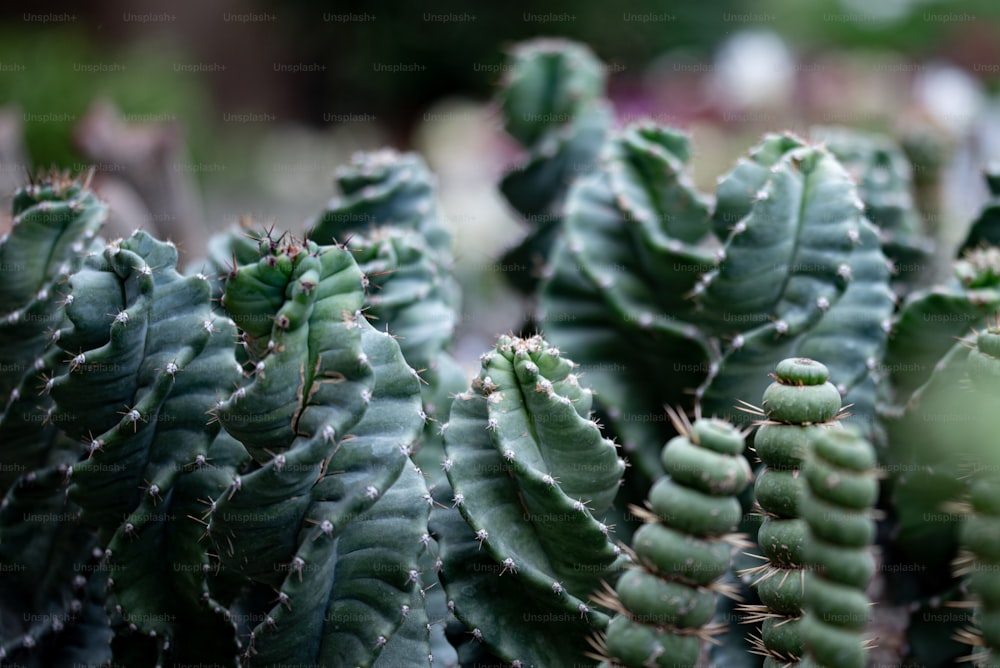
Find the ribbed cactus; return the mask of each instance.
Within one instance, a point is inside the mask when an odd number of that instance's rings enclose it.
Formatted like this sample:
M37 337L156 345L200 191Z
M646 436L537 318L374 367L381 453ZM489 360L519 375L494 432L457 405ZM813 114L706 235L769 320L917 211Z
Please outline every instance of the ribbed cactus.
M421 432L418 378L389 334L376 331L363 317L362 274L347 248L303 242L286 235L262 246L259 262L239 267L226 282L222 304L243 333L250 355L249 379L216 404L214 414L227 432L241 442L256 464L230 481L204 511L205 531L215 540L221 564L277 591L264 619L252 629L246 654L252 665L285 665L296 662L336 665L371 665L405 619L419 585L419 560L429 507L426 486L407 454ZM425 634L423 657L431 654Z
M875 524L872 511L879 494L875 451L869 442L849 429L828 429L817 433L801 471L807 483L801 505L801 513L808 527L803 554L807 570L805 577L805 613L799 627L807 659L799 665L834 666L845 668L865 668L867 643L863 635L870 618L870 603L865 590L876 568L871 546L875 537Z
M605 79L604 66L586 46L560 39L542 38L518 43L509 55L506 72L499 93L505 129L529 151L525 161L507 172L500 184L501 193L531 226L527 238L504 257L503 265L518 268L507 275L515 287L526 292L534 291L542 267L547 260L561 223L563 202L573 181L596 168L599 150L611 126L611 111L604 97Z
M631 545L634 564L599 600L617 613L594 643L603 664L639 668L647 666L695 666L704 640L719 630L710 622L716 609L716 593L734 595L720 580L730 567L732 549L747 544L741 535L734 533L743 513L738 497L752 477L743 453L743 434L722 420L700 419L691 424L674 412L671 416L679 434L665 445L661 455L667 474L651 488L646 508L631 507L646 523L632 536Z
M657 443L664 443L671 434L661 406L690 404L689 390L702 382L708 370L709 344L694 326L685 321L695 306L684 296L694 289L699 274L714 263L712 254L691 245L708 232L708 203L692 185L686 166L691 150L685 134L647 124L627 128L610 139L599 171L576 182L567 201L563 235L553 254L550 276L541 287L538 317L548 337L582 364L601 404L633 465L650 481L662 474Z
M79 266L83 256L97 244L96 235L108 215L106 205L82 184L67 177L53 174L18 191L13 197L12 230L0 239L0 398L3 406L0 422L0 493L4 493L23 472L68 461L52 451L60 447L57 430L51 423L52 404L45 392L38 392L67 363L61 350L52 345L62 317L64 282Z
M848 174L830 153L790 135L770 135L720 181L714 215L705 196L695 191L683 169L690 152L684 135L653 126L628 128L608 141L600 171L575 183L567 202L563 236L553 258L551 276L541 288L539 317L547 336L593 370L590 377L613 429L641 473L655 479L661 468L646 444L669 435L659 409L664 403L691 404L691 392L703 413L738 419L732 396L758 396L774 359L803 354L829 358L837 387L856 402L858 416L872 429L875 399L873 372L881 359L893 307L888 268L874 229L861 213L864 207ZM724 247L712 253L704 240L710 230L720 237ZM628 352L621 351L621 337L629 341Z
M540 337L524 338L501 336L493 350L482 356L482 369L469 391L456 397L445 435L447 457L443 463L452 487L454 511L436 511L431 523L441 548L442 576L453 611L476 638L503 659L522 665L557 665L582 656L588 632L605 627L609 618L589 601L603 579L611 578L624 559L612 539L613 527L601 522L618 491L625 467L614 444L605 438L590 416L591 391L580 383L573 364ZM548 632L536 633L541 621Z
M203 656L231 663L237 652L233 626L222 615L210 592L208 544L198 541L204 528L188 517L202 514L203 499L218 497L226 488L246 453L218 441L219 425L207 425L205 412L213 406L218 389L236 383L241 374L233 353L236 329L231 320L213 314L208 281L194 277L184 278L176 272L177 250L140 232L108 245L101 254L89 257L67 285L66 325L60 330L59 345L70 360L69 369L52 381L51 394L57 405L53 421L68 435L84 443L90 456L73 466L69 495L83 510L82 521L96 527L109 574L109 603L121 616L122 623L156 638L160 653L181 661ZM216 629L212 644L195 638L205 627Z
M822 364L809 358L790 358L779 362L775 369L774 382L763 392L762 421L754 436L754 448L764 467L757 473L754 490L756 501L764 515L757 541L767 562L745 572L743 577L750 577L763 606L743 606L751 622L762 622L760 638L751 638L757 651L766 657L765 666L779 666L797 662L804 656L800 627L804 603L806 563L803 551L808 531L801 509L806 483L800 474L802 463L809 456L812 441L837 418L842 407L839 392L829 381L829 370Z
M703 413L733 415L732 396L758 396L773 360L796 355L820 354L830 349L828 339L839 324L852 323L849 332L837 332L841 343L835 354L837 376L833 380L845 394L864 379L885 338L892 301L885 264L868 223L861 214L863 205L846 171L831 154L820 148L805 146L789 148L791 137L777 145L787 149L778 157L774 147L779 139L769 138L722 180L720 191L731 180L742 186L749 212L733 225L716 268L704 276L694 296L712 333L726 341L720 359L711 366L711 376L698 392ZM862 274L863 284L847 295L857 272ZM749 191L760 179L766 171L766 179L758 191ZM831 316L831 323L824 325L825 316Z
M929 267L934 248L933 241L923 233L923 222L914 202L913 169L901 148L887 136L840 127L824 126L812 128L809 133L813 140L824 144L838 159L857 182L861 199L865 206L865 215L879 231L882 249L893 265L893 281L900 292L921 281Z
M79 443L63 434L55 425L56 410L47 391L53 378L69 366L65 353L55 345L63 309L67 277L80 266L84 254L99 243L96 235L107 216L107 207L84 184L59 174L44 176L18 191L13 198L13 228L0 239L0 412L0 580L0 659L31 666L53 665L63 656L71 656L82 663L99 663L110 659L109 636L102 595L106 575L95 575L94 540L89 529L75 521L80 511L66 496L65 481L82 450ZM96 588L98 599L96 607L88 594Z
M396 338L408 363L422 374L423 410L428 417L422 446L432 445L418 457L423 466L435 465L441 453L440 425L447 420L452 396L466 388L466 375L450 352L460 314L461 293L452 273L451 235L443 221L443 214L436 200L435 179L419 156L385 151L355 154L350 165L340 168L337 179L342 195L332 200L309 233L309 238L320 245L343 241L352 252L365 276L365 314L376 328L389 331Z

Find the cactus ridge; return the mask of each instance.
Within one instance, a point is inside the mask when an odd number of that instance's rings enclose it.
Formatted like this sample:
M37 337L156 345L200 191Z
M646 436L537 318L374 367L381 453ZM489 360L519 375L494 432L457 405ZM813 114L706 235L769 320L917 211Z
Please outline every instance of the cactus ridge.
M428 419L417 455L420 466L435 466L444 446L438 427L447 420L452 396L462 391L468 380L450 349L460 317L461 291L453 275L452 237L436 199L436 182L421 157L411 153L402 154L387 150L373 153L359 153L337 174L342 196L330 201L309 234L314 242L328 244L342 238L365 276L364 311L377 327L391 332L397 339L407 362L421 374L424 412Z

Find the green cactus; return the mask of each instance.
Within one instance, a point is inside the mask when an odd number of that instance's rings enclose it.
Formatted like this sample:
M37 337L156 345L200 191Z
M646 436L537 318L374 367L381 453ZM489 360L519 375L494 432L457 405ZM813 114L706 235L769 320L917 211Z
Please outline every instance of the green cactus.
M878 229L883 251L893 265L893 282L901 293L925 278L934 250L933 241L923 233L923 221L914 204L914 192L912 168L903 150L887 136L839 127L814 127L809 132L813 140L824 144L841 162L858 184L860 197L865 206L865 216Z
M646 522L633 536L631 543L633 566L599 600L618 613L593 643L600 653L595 656L607 666L694 666L699 658L702 643L720 630L710 622L716 607L716 593L734 595L720 580L730 567L732 548L749 546L740 534L733 533L743 513L737 496L746 488L752 476L743 454L744 442L742 434L725 421L700 419L691 424L674 412L671 417L679 434L664 446L661 457L668 475L657 482L650 491L646 509L635 506L631 510Z
M862 636L870 617L870 601L864 591L875 570L875 561L870 548L875 536L875 524L871 514L879 493L875 452L870 443L849 429L819 431L801 470L807 484L801 505L802 516L809 527L803 551L807 571L805 577L805 613L799 626L806 656L805 665L863 668L867 665L866 654L867 643Z
M757 185L747 171L758 175L762 166L768 169L767 181L756 193L743 192L751 201L749 212L733 226L717 267L703 278L694 294L707 329L727 341L719 360L712 365L713 372L697 393L703 413L725 415L735 420L731 396L755 396L764 390L762 381L774 359L803 354L804 347L822 351L834 325L822 323L829 314L832 324L852 319L852 354L839 359L835 382L846 393L863 379L886 334L882 328L891 310L891 296L885 288L888 278L879 250L873 246L869 225L860 212L863 207L851 179L833 156L822 149L802 146L788 150L772 164L775 139L770 137L751 157L761 165L753 168L744 161L722 180ZM850 300L838 309L858 269L864 269L864 284L850 295Z
M69 366L64 352L55 345L62 313L66 278L79 267L84 254L99 244L96 235L107 216L107 207L82 183L60 174L50 174L17 191L13 198L12 229L0 239L0 312L0 395L3 405L0 422L0 558L4 585L0 589L0 658L31 666L52 665L60 656L73 657L84 663L99 663L109 659L107 619L101 604L105 577L94 577L94 538L88 528L77 521L79 509L65 497L65 483L82 449L55 426L56 409L46 390L55 376ZM90 594L96 590L99 601L96 608Z
M764 467L757 473L754 490L756 501L764 515L757 541L766 562L740 574L753 579L753 586L763 605L743 605L743 611L750 613L747 622L761 622L761 636L750 638L755 650L766 657L765 666L775 666L798 662L804 655L803 638L800 631L804 601L806 565L804 550L807 534L807 522L802 517L802 506L806 483L800 474L802 464L809 456L812 441L833 424L841 410L840 392L829 381L829 371L825 365L808 358L790 358L779 362L775 369L774 382L765 390L760 414L763 419L754 436L754 448Z
M689 142L684 134L650 125L629 127L609 141L606 157L599 172L577 181L568 197L562 239L553 254L551 274L541 287L538 317L550 339L580 361L612 426L634 466L650 481L662 474L658 451L651 444L664 442L672 435L659 419L663 405L691 403L686 391L701 383L708 370L709 346L694 326L681 319L681 314L690 314L695 306L684 296L695 288L698 275L713 264L713 255L689 244L708 232L708 206L704 197L694 189L684 167L690 156Z
M482 369L470 390L455 399L445 436L447 458L443 464L451 484L454 512L436 512L431 524L441 545L442 579L455 613L478 639L506 661L548 665L583 655L585 635L608 624L608 616L587 601L603 580L614 574L624 559L610 537L613 528L600 521L615 499L625 467L614 444L605 438L590 417L591 391L581 385L571 363L543 339L501 336L493 350L482 356ZM544 620L553 632L542 637L532 631ZM505 577L518 586L510 588Z
M612 115L604 94L606 76L604 66L586 46L557 38L541 38L517 44L510 54L499 94L505 129L529 152L524 162L507 172L500 183L500 192L531 226L527 238L506 254L501 265L517 269L507 275L514 286L526 293L534 292L542 268L548 259L561 224L563 204L572 181L596 169L599 151L612 124Z
M245 655L254 664L280 666L291 661L337 665L379 665L375 659L404 621L419 586L419 559L429 506L426 485L408 456L424 425L420 416L418 379L390 335L376 331L361 314L363 299L362 274L347 248L303 242L286 235L262 247L259 262L239 267L226 282L222 305L244 333L251 360L250 379L217 404L215 414L226 431L241 442L256 464L229 482L228 489L214 498L204 518L223 566L279 591L262 621L253 628ZM423 656L430 655L429 636L424 634Z
M739 419L731 397L760 394L772 359L802 354L829 355L838 388L857 402L857 415L871 430L876 407L872 371L881 359L893 306L888 270L873 227L861 216L862 205L851 179L831 154L790 135L770 135L720 181L715 212L709 222L707 199L692 188L683 168L690 152L685 136L652 125L625 129L608 142L600 172L577 182L570 194L562 239L553 257L551 276L541 287L539 317L547 336L588 366L593 365L592 382L613 428L640 473L653 480L662 469L647 444L670 436L664 421L657 419L660 405L691 403L690 392L703 413ZM707 250L704 237L711 230L724 238L724 247L714 253ZM629 339L628 352L621 352L621 337Z
M442 452L440 425L447 421L452 396L462 391L468 383L463 370L450 351L460 316L461 292L452 274L451 234L442 222L443 215L435 199L435 181L420 156L385 151L355 154L351 164L337 172L343 196L330 202L308 236L317 243L328 244L342 238L365 274L365 315L380 329L388 330L398 341L407 362L421 374L424 411L428 419L417 462L426 467L435 466Z
M203 656L231 664L237 652L233 625L220 614L222 608L210 595L208 544L198 541L204 528L187 517L202 514L202 498L220 496L246 455L237 443L235 453L218 442L219 425L206 425L205 413L214 403L217 389L235 383L242 374L232 351L237 329L230 320L213 315L208 282L196 277L185 278L176 273L177 250L141 232L112 243L100 254L87 258L82 269L69 279L65 326L60 330L59 345L71 359L68 370L53 380L51 393L57 407L53 420L68 436L86 443L91 456L73 466L69 495L83 510L81 521L97 527L99 544L105 551L110 605L140 633L157 637L159 651L181 661ZM195 638L205 627L217 630L211 644Z
M885 367L890 375L895 395L893 403L897 406L902 406L911 401L916 390L930 379L937 363L954 344L955 339L965 334L971 325L981 321L1000 309L1000 249L993 247L983 247L966 251L963 258L954 263L954 276L949 282L926 290L910 293L894 320L885 356Z

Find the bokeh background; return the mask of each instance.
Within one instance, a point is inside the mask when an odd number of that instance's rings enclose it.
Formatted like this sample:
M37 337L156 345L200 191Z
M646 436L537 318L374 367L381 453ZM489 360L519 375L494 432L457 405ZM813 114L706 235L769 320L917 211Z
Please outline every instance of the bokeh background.
M440 178L441 199L456 238L457 269L467 297L459 355L472 360L501 332L519 327L526 305L506 288L495 261L527 231L495 191L500 174L518 160L518 146L502 132L493 99L505 66L504 51L517 40L549 35L585 41L609 67L610 95L622 124L645 117L682 128L693 136L695 180L705 192L766 131L806 132L813 124L842 124L889 133L903 144L911 158L926 223L942 240L941 254L946 257L987 194L978 173L988 161L1000 159L1000 4L993 0L701 0L697 2L630 0L614 4L596 1L410 2L235 0L129 1L4 4L0 12L0 188L3 212L9 209L9 194L39 168L57 167L77 172L95 166L94 185L113 205L112 234L142 227L178 241L187 262L196 263L209 234L249 215L262 224L298 231L333 194L332 172L356 151L388 146L421 152Z

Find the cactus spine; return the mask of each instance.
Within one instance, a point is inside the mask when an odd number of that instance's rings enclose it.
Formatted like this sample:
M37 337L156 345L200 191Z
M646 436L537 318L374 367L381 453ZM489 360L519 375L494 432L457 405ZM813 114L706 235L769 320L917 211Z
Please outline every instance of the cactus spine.
M800 510L805 484L799 473L815 433L836 418L841 408L840 393L829 381L829 371L825 365L808 358L788 358L778 363L773 383L764 391L762 420L754 438L755 450L763 465L757 476L754 490L757 503L765 516L758 532L758 543L767 563L740 573L745 577L749 576L763 606L743 606L743 610L750 613L747 622L762 622L760 638L750 638L757 651L767 657L764 666L778 666L799 661L803 656L803 645L799 628L804 605L805 573L804 544L808 528Z
M679 434L664 446L661 457L667 474L651 488L646 508L630 507L645 522L631 538L633 564L612 590L608 585L599 600L617 612L604 634L593 642L604 665L637 668L648 666L695 666L703 641L719 629L709 623L715 611L717 593L733 595L729 588L718 582L730 567L732 547L748 545L740 534L733 533L743 513L737 496L746 488L752 476L744 456L744 436L728 422L715 419L698 419L692 425L674 411L670 415Z

